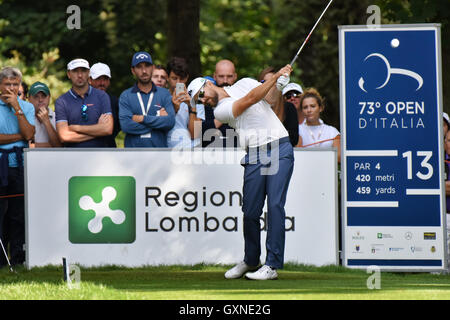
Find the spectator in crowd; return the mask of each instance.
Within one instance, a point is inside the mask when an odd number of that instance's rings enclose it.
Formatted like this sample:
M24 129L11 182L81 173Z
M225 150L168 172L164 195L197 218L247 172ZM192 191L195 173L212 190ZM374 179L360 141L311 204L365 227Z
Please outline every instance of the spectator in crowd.
M446 224L447 236L447 249L450 254L450 130L447 131L444 136L444 147L445 153L444 151L445 157L444 155L445 160L444 164L445 172L445 183L446 203L446 208L447 216L446 220L447 226ZM444 113L444 122L447 121L448 114L445 118L446 113ZM448 255L449 261L450 263L450 255Z
M302 111L300 107L300 96L303 92L302 88L299 84L295 83L290 83L283 89L282 94L285 100L286 101L291 103L294 105L297 112L298 121L298 125L302 124L304 121L304 116Z
M214 117L214 112L212 108L208 106L205 106L205 119L202 125L202 147L239 147L239 142L235 130L227 124L223 124ZM223 87L233 85L237 79L237 75L234 64L230 60L224 59L216 63L215 70L213 77L216 86Z
M447 213L450 213L450 130L448 131L447 131L444 137L445 160L445 175L446 173L445 179L446 199L446 203ZM447 225L450 226L450 219L447 219Z
M131 65L131 71L137 81L134 86L121 93L119 100L119 118L122 130L126 134L124 144L125 147L167 147L167 132L174 126L175 120L175 113L170 94L168 90L164 88L158 87L152 83L153 62L149 53L145 52L138 52L133 55Z
M89 85L89 63L84 59L74 59L67 64L67 74L72 83L72 88L67 92L59 97L55 102L56 126L57 132L60 139L66 147L108 147L108 140L107 136L111 136L113 129L113 118L111 110L111 105L109 97L104 91L96 89Z
M310 148L323 148L336 147L338 152L338 162L340 162L340 132L335 128L325 124L320 120L320 115L324 110L325 107L323 99L319 93L315 88L309 88L302 93L300 100L300 105L305 117L305 121L299 126L299 141L297 147Z
M195 122L201 123L201 117L204 117L204 112L200 111L201 107L197 111L197 105L190 106L190 97L186 90L186 86L189 76L188 65L185 59L180 57L172 57L167 64L167 71L169 75L169 90L172 95L172 102L176 113L174 126L168 133L168 147L172 148L176 147L183 148L189 148L194 147L200 144L200 128L198 136L196 136L195 127ZM177 94L176 89L177 84L182 84L183 90L182 92Z
M450 119L449 115L445 112L443 112L443 125L444 139L445 137L445 136L450 127Z
M19 98L25 101L28 99L28 85L23 81L22 80L18 93Z
M299 134L297 120L297 111L293 104L284 100L282 94L274 85L269 92L265 99L271 106L273 110L281 122L282 122L289 134L290 141L292 146L296 146L298 142ZM267 81L275 74L277 70L273 67L266 67L260 74L257 81L263 82Z
M161 65L155 65L154 68L152 75L152 81L156 86L166 88L168 87L168 74L165 67Z
M116 148L116 144L115 139L117 135L120 131L120 124L118 116L118 98L112 95L107 91L110 85L111 81L111 72L109 66L103 63L99 62L91 66L90 71L90 77L89 82L91 86L95 88L103 91L107 93L109 97L111 105L111 110L113 118L113 131L112 135L104 137L107 141L107 147Z
M12 265L22 264L25 260L25 253L23 248L25 241L25 223L24 196L23 148L27 147L29 142L33 137L35 132L34 123L34 108L32 104L23 100L18 98L18 93L22 77L20 70L10 67L3 67L0 72L0 161L1 165L0 174L0 237L4 240L4 234L7 234L9 245L10 257L10 261ZM7 261L3 254L0 254L0 267L5 266ZM8 221L6 225L3 222Z
M239 278L245 275L249 279L265 280L278 278L276 269L282 269L284 262L285 226L285 213L284 208L289 182L293 171L294 161L293 148L289 141L288 133L268 104L264 99L273 85L277 82L279 78L287 81L281 83L280 89L288 83L286 76L291 73L292 68L288 65L281 69L271 78L262 84L255 80L247 78L241 80L229 87L220 88L203 78L197 78L190 83L192 100L200 99L204 104L215 108L214 113L216 118L223 123L228 123L237 129L242 146L247 149L247 154L241 162L244 167L243 201L245 254L244 261L236 265L224 274L227 279ZM268 226L266 246L267 252L265 265L258 269L261 251L260 235L261 237L260 219L266 196L268 204ZM270 156L270 167L264 158ZM248 272L256 269L256 272Z
M35 82L30 86L29 95L29 102L33 104L35 111L35 116L37 121L35 121L35 133L33 141L35 147L63 147L56 131L55 113L49 106L51 97L49 89L47 85L41 82Z
M225 59L216 63L215 70L213 77L216 82L216 85L219 87L231 86L232 85L236 82L237 78L237 74L235 70L235 67L232 61Z

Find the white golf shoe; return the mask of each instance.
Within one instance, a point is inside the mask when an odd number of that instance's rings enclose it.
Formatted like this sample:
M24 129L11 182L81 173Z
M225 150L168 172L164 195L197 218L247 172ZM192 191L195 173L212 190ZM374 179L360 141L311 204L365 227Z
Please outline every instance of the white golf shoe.
M246 278L252 280L272 280L277 279L278 275L276 269L272 269L269 265L264 265L256 271L254 272L247 272L245 275Z
M239 263L232 268L228 270L225 274L225 278L228 279L237 279L242 277L246 272L255 270L257 269L257 265L253 267L248 265L243 261Z

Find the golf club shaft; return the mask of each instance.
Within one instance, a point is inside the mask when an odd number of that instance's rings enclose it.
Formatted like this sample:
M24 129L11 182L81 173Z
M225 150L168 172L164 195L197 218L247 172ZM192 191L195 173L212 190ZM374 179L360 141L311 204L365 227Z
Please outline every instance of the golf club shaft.
M0 237L0 243L4 254L8 264L11 272L13 272L12 266L11 265L6 251L2 241Z
M328 4L320 16L311 30L307 37L303 43L295 56L291 62L290 64L292 67L298 57L303 48L309 39L314 30L320 21L323 15L324 15L328 8L331 4L333 0L330 0Z

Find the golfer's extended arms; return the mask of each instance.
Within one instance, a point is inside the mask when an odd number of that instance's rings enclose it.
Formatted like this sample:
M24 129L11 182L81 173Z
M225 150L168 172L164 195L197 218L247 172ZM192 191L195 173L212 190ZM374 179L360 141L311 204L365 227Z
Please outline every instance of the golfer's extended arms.
M235 118L239 116L248 108L253 105L257 103L265 97L271 88L276 82L279 77L284 74L290 74L292 70L291 65L287 65L282 68L268 80L263 83L263 84L256 87L250 91L247 95L233 103L233 115Z

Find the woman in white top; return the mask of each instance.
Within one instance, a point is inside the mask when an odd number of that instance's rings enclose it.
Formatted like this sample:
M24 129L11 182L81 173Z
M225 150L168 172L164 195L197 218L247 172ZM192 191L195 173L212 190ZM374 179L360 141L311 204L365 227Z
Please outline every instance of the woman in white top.
M311 148L325 148L336 147L338 152L338 162L340 162L340 132L335 128L325 124L320 120L320 115L324 110L324 104L323 99L319 93L315 88L309 88L302 93L300 100L300 107L305 117L305 121L299 125L299 141L296 147Z

